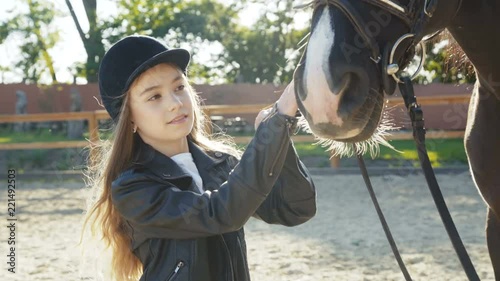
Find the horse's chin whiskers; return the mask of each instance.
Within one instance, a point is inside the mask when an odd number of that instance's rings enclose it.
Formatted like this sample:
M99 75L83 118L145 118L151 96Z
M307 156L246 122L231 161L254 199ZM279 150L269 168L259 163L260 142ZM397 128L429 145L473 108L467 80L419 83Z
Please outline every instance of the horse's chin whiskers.
M332 157L351 157L356 155L356 151L362 154L368 153L369 151L371 157L374 158L380 154L380 144L398 152L386 139L390 132L399 129L392 121L391 112L393 111L394 107L383 106L383 111L381 114L381 118L375 131L369 139L360 142L350 143L339 141L317 136L315 136L316 141L313 145L321 145L322 147L326 147L326 150L331 152ZM303 116L299 118L298 125L306 132L314 135L306 119Z

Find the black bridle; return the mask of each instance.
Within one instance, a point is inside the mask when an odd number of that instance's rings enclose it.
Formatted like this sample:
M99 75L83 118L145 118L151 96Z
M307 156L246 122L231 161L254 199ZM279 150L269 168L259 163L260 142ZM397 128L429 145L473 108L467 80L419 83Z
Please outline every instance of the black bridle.
M416 9L416 1L412 0L407 7L405 7L387 0L357 0L380 8L392 15L396 16L407 26L411 33L416 34L422 34L421 30L424 25L427 18L422 16L428 13L433 13L437 4L437 0L433 0L425 1L427 6L425 9L426 12ZM336 7L344 13L354 27L357 32L363 39L371 51L371 58L376 64L382 59L379 45L375 39L366 28L368 26L355 8L354 8L349 0L316 0L309 3L315 10L322 6L331 5ZM413 41L420 42L420 38L414 38Z
M412 80L420 70L425 58L425 52L422 56L422 61L417 72L411 77L406 74L397 75L400 69L404 69L415 56L415 48L424 38L424 27L432 17L437 7L438 0L409 0L407 7L388 0L357 0L380 8L399 18L408 28L409 33L402 36L391 46L386 46L382 55L375 38L365 29L367 25L349 0L315 0L301 7L311 6L315 9L325 5L330 5L334 6L344 13L356 30L366 43L371 52L371 60L375 63L380 65L383 87L387 87L387 77L392 76L398 84L412 123L413 134L421 165L431 193L447 232L464 270L469 280L480 280L461 240L445 202L441 192L428 156L425 143L425 127L422 109L417 102L413 89ZM359 165L366 185L394 255L406 280L412 280L404 264L373 190L362 155L356 150ZM411 40L403 56L398 62L394 62L394 53L403 40ZM385 89L386 93L393 93ZM422 45L422 53L425 50ZM461 4L460 0L457 11Z
M421 61L417 70L410 78L415 79L422 68L425 61L425 50L422 40L427 40L439 34L441 30L437 31L431 36L424 38L424 28L432 17L437 8L438 0L409 0L406 6L394 2L389 0L356 0L379 8L386 12L397 17L407 28L408 32L391 44L387 44L382 50L374 36L369 32L368 27L363 18L352 4L350 0L313 0L306 4L296 6L296 8L312 7L315 10L323 6L334 6L340 10L349 20L370 50L371 56L371 60L376 63L381 71L381 78L384 92L390 95L394 92L394 88L391 84L388 78L392 77L399 83L403 83L396 74L407 66L414 57L416 47L420 44L422 53ZM405 50L402 57L394 62L394 54L403 41L406 41L408 46ZM455 16L460 9L462 0L455 0L459 3L454 14Z

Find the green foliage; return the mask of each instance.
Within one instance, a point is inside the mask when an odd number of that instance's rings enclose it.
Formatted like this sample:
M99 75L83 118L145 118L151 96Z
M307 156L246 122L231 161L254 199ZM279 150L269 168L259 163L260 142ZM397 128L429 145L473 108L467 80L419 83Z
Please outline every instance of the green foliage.
M467 164L467 159L464 146L462 139L428 139L426 142L429 156L431 163L434 167L438 167L444 164ZM390 165L398 166L409 161L415 166L419 166L419 161L415 145L413 140L395 140L390 142L398 152L381 145L380 155L373 160L387 160L393 163ZM294 143L296 150L300 157L314 157L327 155L324 148L318 145L314 145L311 143L308 142L304 143ZM368 154L364 157L369 158Z
M108 46L127 35L134 34L148 35L163 40L170 48L183 47L188 47L193 55L206 50L207 46L211 43L224 41L236 26L235 19L240 8L236 4L224 5L220 1L210 0L184 1L157 1L135 0L131 1L121 0L117 3L119 13L117 17L103 23L102 30ZM189 68L190 77L199 82L210 82L221 81L223 74L224 63L218 61L219 57L215 56L211 65L202 65L193 60Z
M0 22L0 43L3 43L10 35L21 36L25 39L20 47L21 51L21 56L15 64L15 68L20 69L23 76L23 82L28 83L37 83L40 79L43 73L48 73L52 79L52 82L57 82L57 80L53 64L53 60L48 52L59 40L59 30L53 26L53 19L61 14L52 2L40 0L25 0L21 1L28 7L28 12L22 12L18 13L13 17L4 21Z
M467 159L464 146L463 139L428 139L426 142L427 149L429 153L429 157L432 165L437 167L442 165L444 163L457 162L455 163L465 164L467 163ZM386 147L381 147L380 159L389 160L409 160L417 162L418 161L418 157L415 145L413 141L401 140L395 140L390 142L399 152L390 149Z
M105 46L109 46L123 37L132 34L144 34L159 38L172 47L188 47L195 56L206 49L208 45L219 44L221 52L212 54L212 63L202 64L193 59L190 69L190 77L201 83L242 82L259 83L284 83L290 81L298 55L290 55L305 34L306 30L298 31L292 28L292 0L278 1L269 6L270 10L262 14L253 28L242 27L237 23L238 13L248 7L247 1L234 1L230 3L214 0L168 1L134 0L121 0L117 2L118 16L108 19L97 19L96 1L86 1L82 0L89 24L89 30L85 33L80 26L81 19L77 19L70 1L66 2L87 53L87 62L76 62L72 71L75 76L85 76L88 82L96 82L99 63L104 54ZM24 66L23 74L27 81L37 81L45 68L41 64L33 63L40 61L40 46L51 47L59 38L52 36L42 36L49 41L40 45L27 39L22 49L24 62L31 62L28 68ZM0 25L0 32L2 40L6 38L5 34L10 33L22 17L31 17L46 27L56 15L52 6L48 2L38 1L27 1L35 6L26 14L20 14L15 19ZM16 67L23 68L19 63Z
M65 12L71 15L86 51L87 61L75 62L71 70L75 77L85 77L89 83L97 82L97 71L106 48L125 36L133 34L150 35L163 41L171 47L184 47L190 50L194 58L190 66L190 78L197 83L263 83L286 84L292 79L293 72L300 58L299 43L309 31L309 27L299 30L294 26L294 0L279 0L275 1L259 0L191 0L181 1L119 0L115 1L118 13L113 17L101 19L97 17L97 0L81 0L85 10L86 18L78 19L75 14L70 0L65 0L68 9ZM0 23L0 44L11 34L18 33L24 38L21 48L22 56L15 66L1 66L1 72L9 71L13 68L20 69L26 82L38 82L43 73L49 73L55 83L56 79L52 59L47 53L59 40L58 31L52 24L53 19L63 15L50 0L22 0L28 7L27 12L11 11L15 16ZM471 83L476 78L465 70L454 67L455 54L444 43L434 43L427 46L426 70L417 79L418 83L442 82L447 83ZM246 17L245 10L252 5L260 5L259 19L250 27L240 25L238 17ZM206 54L207 49L211 50L209 63L198 61L199 54ZM89 27L87 31L83 31L80 21L87 21Z
M431 163L434 167L457 164L462 165L467 164L467 158L463 142L463 139L428 139L426 142L429 156ZM397 151L391 149L383 146L380 147L380 154L374 160L376 161L383 160L387 161L389 166L402 166L409 162L414 166L420 166L414 140L395 140L390 142ZM328 158L329 156L325 148L310 142L294 142L294 145L300 158L323 157ZM367 162L372 161L368 153L365 156ZM247 145L239 145L239 148L244 149Z
M224 30L230 27L237 12L233 5L225 6L221 2L210 0L184 1L172 1L120 0L118 3L119 15L103 26L106 29L110 29L115 32L106 38L113 43L125 35L137 33L162 38L169 35L175 39L182 41L189 41L198 36L210 41L216 41L221 39L225 34Z
M425 65L423 70L416 80L418 84L437 83L452 83L454 84L475 83L475 76L473 72L472 67L469 63L463 63L467 60L464 58L461 51L457 50L459 48L452 45L456 43L450 43L449 39L442 40L444 41L431 44L427 44L426 48L427 54ZM462 56L459 59L458 56Z
M32 150L12 151L7 158L8 162L17 167L27 167L47 169L71 169L76 166L81 164L80 154L81 148L76 148L72 149ZM467 160L462 139L428 139L426 143L432 165L435 167L446 165L462 165L467 164ZM399 151L395 151L386 147L381 147L380 155L373 160L369 159L369 155L365 155L367 162L376 161L384 161L385 164L378 163L382 165L399 167L410 164L414 166L419 166L418 156L416 150L413 140L396 140L389 142ZM69 141L63 133L54 133L49 130L43 130L27 133L14 133L4 129L0 131L0 144L13 143L46 142L63 141ZM325 148L310 142L295 142L294 145L300 158L304 160L316 159L312 165L328 167L329 163L328 159L329 155ZM100 138L104 140L110 138L110 130L100 129ZM341 161L343 167L350 164L346 159ZM237 146L241 149L246 149L246 144L240 144ZM89 138L88 132L86 132L82 141ZM58 152L55 156L53 152ZM352 165L356 163L350 163Z
M0 130L0 143L4 144L9 143L20 143L43 142L68 141L67 137L61 133L55 133L48 129L42 129L34 131L28 132L12 132L6 129L2 129L4 130Z
M263 2L265 10L252 28L240 27L232 32L231 37L226 37L222 44L224 45L226 54L221 57L228 65L233 67L227 74L227 79L231 82L268 83L285 84L291 81L294 70L299 58L299 53L293 51L298 49L298 44L303 37L307 34L308 30L296 30L293 26L293 0L271 2Z

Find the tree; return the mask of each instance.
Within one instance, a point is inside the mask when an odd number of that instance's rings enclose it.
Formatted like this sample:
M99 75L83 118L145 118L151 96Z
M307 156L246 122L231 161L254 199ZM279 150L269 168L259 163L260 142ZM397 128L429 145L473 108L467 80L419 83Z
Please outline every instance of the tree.
M188 46L194 56L212 44L221 43L223 52L213 55L212 63L200 64L193 60L190 69L190 75L200 82L222 82L279 83L290 81L298 56L297 52L294 57L290 55L305 34L305 30L296 31L292 27L292 0L274 2L273 10L262 14L254 28L241 27L237 22L238 12L247 7L247 1L237 1L227 4L214 0L172 1L121 0L117 2L118 16L98 24L94 16L90 17L89 24L92 34L84 34L74 13L71 13L91 61L86 62L86 75L89 82L95 81L98 64L104 53L104 45L110 45L126 35L135 34L143 34L161 39L170 47ZM87 14L95 15L95 1L82 0ZM72 10L71 3L67 0L68 8ZM89 54L89 48L97 52ZM99 41L98 33L101 37Z
M57 78L52 57L48 52L56 44L59 39L59 30L53 27L53 19L61 13L55 9L54 5L50 2L39 0L22 0L28 7L28 12L19 14L4 22L0 23L0 43L2 43L11 35L16 34L21 36L26 39L21 46L21 58L15 63L15 67L21 69L23 76L23 82L28 83L38 83L42 74L47 71L51 78L53 83L57 83Z
M82 0L89 23L89 30L86 34L82 29L79 20L74 12L70 0L65 0L87 53L87 60L84 71L80 73L85 75L88 82L96 82L99 63L105 52L105 44L110 45L126 35L137 34L142 34L167 40L174 47L178 47L180 42L191 43L195 50L205 42L219 40L224 34L224 30L229 27L236 14L235 5L226 6L215 0L181 1L122 0L117 1L118 15L106 21L97 19L96 6L96 0ZM193 65L192 69L199 70L200 75L211 75L203 67Z
M298 43L308 32L309 28L299 30L294 27L293 0L278 0L274 1L262 0L192 0L178 1L128 0L116 0L118 15L108 19L99 19L97 15L97 0L81 0L85 10L85 16L89 24L89 31L83 31L81 23L82 19L77 18L70 1L65 1L87 54L86 61L76 62L70 71L76 76L86 77L89 83L97 82L97 71L106 48L126 35L137 34L149 35L159 39L171 47L183 47L190 50L194 58L190 66L189 75L197 83L269 83L282 84L290 81L300 55ZM58 82L49 51L59 39L58 30L54 28L51 21L62 13L55 10L51 2L44 0L23 0L29 9L0 24L0 44L11 34L18 33L25 38L21 47L22 57L10 69L21 69L25 82L38 82L42 75L49 74L53 82ZM469 82L475 78L471 75L465 75L466 71L451 67L446 63L454 52L450 52L448 48L436 48L439 44L428 46L435 51L429 53L426 63L427 70L416 80L421 83L436 82ZM252 27L241 26L238 21L238 15L247 16L244 11L251 5L261 5L261 15ZM202 62L196 58L201 53L205 53L210 50L211 61Z
M115 42L125 35L135 34L143 34L158 38L172 48L181 47L189 48L194 57L201 51L205 51L210 45L223 41L236 26L237 13L244 6L237 2L227 5L215 0L175 1L119 0L118 5L119 13L117 17L105 24L106 41ZM219 56L215 55L211 64L203 65L194 60L192 61L189 69L190 77L196 78L197 82L213 82L224 78L223 65L219 60Z
M291 81L294 70L299 58L298 44L304 37L308 31L307 29L297 30L293 27L293 0L278 0L271 3L266 1L254 1L253 3L260 3L266 7L260 17L252 28L242 27L238 27L230 32L231 36L224 37L222 43L225 48L225 52L222 57L226 64L232 67L227 74L227 79L231 82L268 83L282 84Z
M82 0L86 15L89 25L89 29L87 33L84 32L71 4L70 0L65 0L66 4L69 10L87 54L87 60L84 68L78 68L78 72L77 75L84 75L89 83L97 82L97 73L100 61L105 52L102 37L102 28L99 24L97 18L97 0Z
M218 46L219 53L212 53L212 60L205 64L193 59L190 69L190 76L200 82L225 82L278 83L289 81L299 54L290 55L306 32L292 29L291 0L281 0L265 7L271 10L263 13L253 28L239 26L237 21L238 13L247 7L249 1L243 0L223 3L217 0L165 1L137 0L117 0L118 15L111 19L101 20L97 19L96 0L82 0L89 26L87 33L83 30L70 1L66 0L66 4L79 34L87 54L87 62L77 62L72 71L74 75L86 77L88 82L96 82L99 64L105 52L105 46L109 46L124 36L132 34L146 34L160 39L171 47L188 47L194 56L212 46ZM27 44L22 49L26 61L32 61L37 52L36 46ZM31 73L25 73L25 77L37 76L39 68L34 68ZM0 29L0 35L4 30Z

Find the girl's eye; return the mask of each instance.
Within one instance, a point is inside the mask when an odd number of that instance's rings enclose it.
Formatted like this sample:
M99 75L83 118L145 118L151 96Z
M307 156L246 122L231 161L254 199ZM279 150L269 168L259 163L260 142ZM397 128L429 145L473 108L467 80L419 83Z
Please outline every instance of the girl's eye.
M179 85L181 86L177 87L176 91L181 91L185 89L185 85Z
M151 98L147 99L150 101L151 101L155 100L160 97L162 96L158 94L153 95Z

